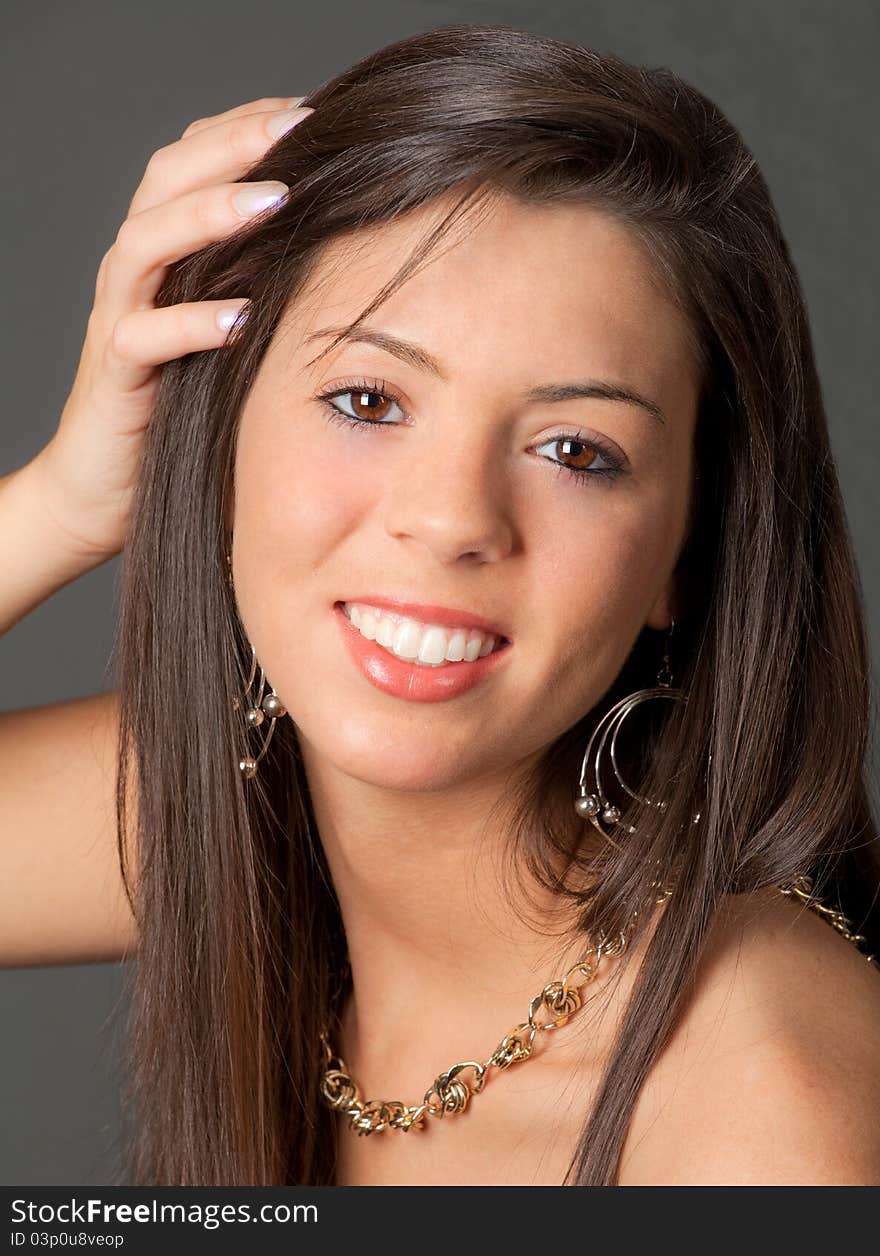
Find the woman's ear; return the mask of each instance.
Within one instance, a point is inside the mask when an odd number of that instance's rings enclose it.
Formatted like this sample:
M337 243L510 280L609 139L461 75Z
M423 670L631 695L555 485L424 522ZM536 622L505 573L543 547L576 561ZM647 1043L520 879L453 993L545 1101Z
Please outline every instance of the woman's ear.
M677 573L674 572L653 605L646 620L646 626L661 631L665 631L669 629L673 621L678 624L682 618Z

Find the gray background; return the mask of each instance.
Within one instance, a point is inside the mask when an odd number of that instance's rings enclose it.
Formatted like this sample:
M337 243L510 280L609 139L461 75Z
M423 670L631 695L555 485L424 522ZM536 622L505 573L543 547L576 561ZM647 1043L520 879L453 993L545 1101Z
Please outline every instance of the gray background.
M469 0L468 4L325 0L318 6L252 0L246 5L218 0L37 3L7 2L0 26L1 125L4 162L2 360L5 402L0 430L0 475L28 461L52 435L75 373L100 257L113 239L151 152L177 138L191 120L261 96L302 94L368 52L409 33L457 20L491 21L538 30L652 65L667 64L714 99L740 129L768 179L806 293L835 450L861 568L876 660L880 580L876 545L880 434L877 423L878 252L876 238L879 14L872 0L832 3L741 0L725 7L692 0L549 0ZM118 964L0 970L0 1184L106 1184L116 1113L116 1045L107 1020L122 983ZM11 709L71 698L111 687L107 666L116 607L118 559L60 591L9 632L0 644L0 708Z

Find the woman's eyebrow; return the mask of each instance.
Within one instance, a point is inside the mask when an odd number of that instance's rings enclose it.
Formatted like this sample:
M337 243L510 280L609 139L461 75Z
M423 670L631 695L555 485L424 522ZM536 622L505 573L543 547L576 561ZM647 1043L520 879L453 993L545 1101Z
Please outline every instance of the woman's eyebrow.
M658 404L630 387L609 381L590 379L591 380L542 384L526 389L524 400L536 402L558 402L581 398L592 398L623 402L640 408L661 424L666 423L666 417ZM329 327L314 331L305 338L305 344L327 337L341 338L344 342L369 344L387 352L417 369L446 381L448 377L441 363L422 346L361 323L350 330L344 326Z

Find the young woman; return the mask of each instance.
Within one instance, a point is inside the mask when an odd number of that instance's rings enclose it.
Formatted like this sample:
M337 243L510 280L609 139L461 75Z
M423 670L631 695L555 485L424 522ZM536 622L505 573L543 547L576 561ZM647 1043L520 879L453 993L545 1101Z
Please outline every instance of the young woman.
M100 272L81 365L56 435L0 487L5 627L65 582L125 549L115 692L2 717L2 959L10 964L131 957L129 1152L119 1179L134 1185L880 1183L880 979L876 970L878 842L865 781L869 670L859 590L799 285L763 179L739 135L712 103L678 78L524 31L478 25L438 28L382 49L305 98L263 99L197 122L154 156Z

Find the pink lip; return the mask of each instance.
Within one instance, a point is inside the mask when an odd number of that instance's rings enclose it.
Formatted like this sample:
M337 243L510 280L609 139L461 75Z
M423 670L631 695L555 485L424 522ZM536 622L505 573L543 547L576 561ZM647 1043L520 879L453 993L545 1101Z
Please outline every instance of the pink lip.
M402 660L378 644L363 637L346 616L341 604L337 604L332 608L352 658L365 678L378 689L391 695L413 701L429 702L444 701L467 691L491 675L510 653L510 645L501 645L491 653L472 662L449 662L439 667L428 667ZM472 626L456 620L461 626Z
M458 627L475 629L501 637L506 637L504 630L492 624L487 620L479 616L462 610L431 604L419 604L402 601L391 597L366 595L361 598L353 597L344 600L349 606L353 603L371 605L414 618L424 623L453 628Z

